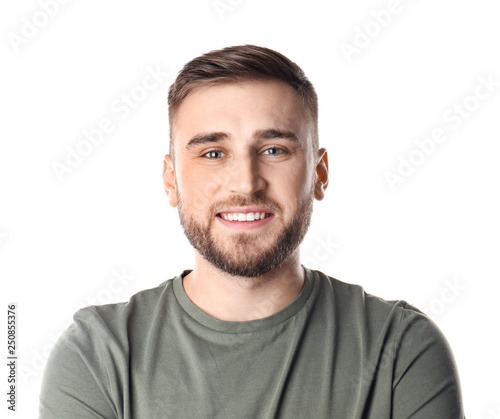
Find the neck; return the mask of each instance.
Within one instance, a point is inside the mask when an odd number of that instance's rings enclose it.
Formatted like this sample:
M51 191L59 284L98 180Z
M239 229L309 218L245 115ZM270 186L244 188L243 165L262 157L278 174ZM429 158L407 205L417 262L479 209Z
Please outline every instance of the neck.
M206 261L199 253L195 252L195 269L183 278L183 286L187 295L193 303L206 313L218 319L228 321L247 321L267 317L281 310L291 303L297 297L301 290L305 279L305 273L299 261L299 248L277 268L262 276L253 278L233 276L223 272Z

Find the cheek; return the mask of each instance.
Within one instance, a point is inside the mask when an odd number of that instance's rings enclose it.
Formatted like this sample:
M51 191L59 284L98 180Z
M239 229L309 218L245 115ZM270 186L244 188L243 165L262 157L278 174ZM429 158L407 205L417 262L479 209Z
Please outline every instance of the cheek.
M272 182L273 188L273 192L269 195L276 198L284 208L288 208L289 212L293 212L306 199L310 196L311 192L312 178L311 174L307 172L308 168L304 165L304 167L299 167L295 166L293 170L285 176L279 176L275 175Z
M178 181L178 188L185 207L191 211L206 211L209 206L213 203L213 197L220 186L219 181L213 174L203 173L198 173L195 171L189 171L187 170L180 173Z

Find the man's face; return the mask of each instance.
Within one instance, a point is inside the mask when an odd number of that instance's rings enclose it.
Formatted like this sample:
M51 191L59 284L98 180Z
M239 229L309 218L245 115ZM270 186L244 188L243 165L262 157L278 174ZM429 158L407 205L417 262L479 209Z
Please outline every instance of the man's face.
M173 129L175 157L175 170L169 156L165 157L164 170L165 187L170 197L170 204L179 207L179 216L186 235L193 246L208 262L227 273L244 277L261 276L277 267L293 254L298 255L298 246L304 237L309 225L315 193L317 156L313 156L311 133L312 128L307 112L298 101L298 95L289 84L278 81L249 81L242 83L199 88L186 97L177 112ZM323 194L316 192L316 198L321 199Z

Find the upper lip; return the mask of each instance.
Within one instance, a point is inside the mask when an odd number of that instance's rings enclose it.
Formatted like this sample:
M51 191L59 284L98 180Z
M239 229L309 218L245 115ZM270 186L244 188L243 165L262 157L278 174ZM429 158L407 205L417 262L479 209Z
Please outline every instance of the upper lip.
M264 208L258 207L249 207L245 208L242 207L238 208L230 208L219 212L219 214L226 213L241 213L258 212L263 213L261 212L267 213L271 213L272 215L272 211L269 210Z

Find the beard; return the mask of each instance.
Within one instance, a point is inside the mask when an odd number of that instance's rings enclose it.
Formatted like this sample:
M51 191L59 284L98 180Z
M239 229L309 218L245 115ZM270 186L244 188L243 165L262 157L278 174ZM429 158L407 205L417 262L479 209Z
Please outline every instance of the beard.
M230 233L224 239L226 246L215 238L212 229L212 223L219 222L215 218L217 208L245 206L259 206L271 209L276 213L282 208L279 204L265 197L264 191L259 191L250 197L237 196L224 202L214 203L210 208L208 221L203 224L187 214L183 206L181 198L176 188L177 199L180 221L186 236L193 247L200 253L202 257L215 267L229 275L243 277L259 277L279 267L298 247L304 238L309 227L313 209L314 193L314 187L312 186L309 194L300 204L290 223L283 226L273 242L264 247L265 243L269 242L270 234L249 231ZM274 224L278 221L275 214Z

